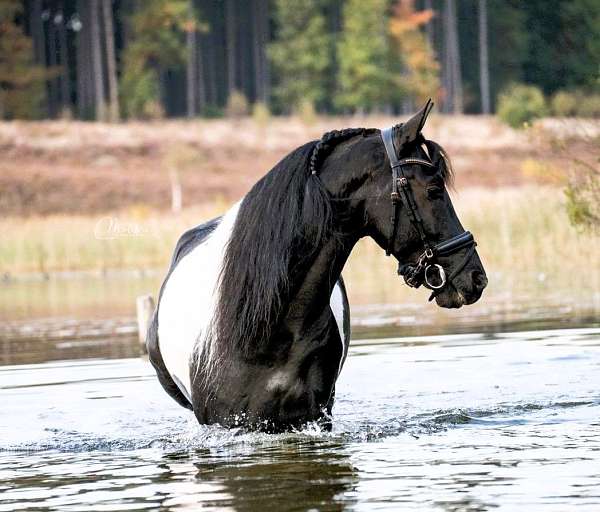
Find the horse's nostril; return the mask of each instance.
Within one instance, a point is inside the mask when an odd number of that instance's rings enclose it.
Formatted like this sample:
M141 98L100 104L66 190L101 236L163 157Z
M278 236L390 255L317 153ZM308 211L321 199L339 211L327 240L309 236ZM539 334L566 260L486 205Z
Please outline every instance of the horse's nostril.
M488 284L488 280L484 272L477 270L471 272L471 278L474 288L479 290L483 290Z

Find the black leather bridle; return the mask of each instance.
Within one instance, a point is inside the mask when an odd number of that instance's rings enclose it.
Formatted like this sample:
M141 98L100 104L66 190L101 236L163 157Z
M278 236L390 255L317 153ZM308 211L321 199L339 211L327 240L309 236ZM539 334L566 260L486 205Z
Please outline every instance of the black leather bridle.
M399 264L398 274L403 276L407 285L417 288L422 285L433 291L430 301L464 269L475 250L476 243L472 234L466 231L436 245L431 245L425 232L424 225L403 167L407 165L420 165L435 168L434 164L429 161L418 158L409 158L399 159L393 141L394 126L381 131L381 136L390 162L392 173L392 189L391 193L392 209L391 223L392 227L386 249L386 255L390 255L392 250L398 227L400 205L404 204L412 224L418 233L425 250L413 264ZM452 272L448 277L443 267L438 261L439 257L449 256L465 248L469 249L463 260Z

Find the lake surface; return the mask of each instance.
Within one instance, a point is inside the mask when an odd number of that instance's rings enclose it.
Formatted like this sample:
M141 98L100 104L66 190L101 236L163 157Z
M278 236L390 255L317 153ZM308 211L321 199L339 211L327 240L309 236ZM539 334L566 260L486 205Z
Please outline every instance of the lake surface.
M600 323L581 328L523 332L377 338L355 340L338 385L333 432L326 433L311 425L296 433L272 435L198 426L190 413L176 405L161 389L148 362L142 358L70 360L0 367L0 511L27 510L196 510L200 502L205 510L472 510L600 510Z

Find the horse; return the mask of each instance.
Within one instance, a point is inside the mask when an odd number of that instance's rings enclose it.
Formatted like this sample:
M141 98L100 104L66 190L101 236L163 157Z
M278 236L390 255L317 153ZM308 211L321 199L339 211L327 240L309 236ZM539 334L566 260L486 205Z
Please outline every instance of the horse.
M165 391L180 405L193 411L199 423L274 432L294 429L313 421L330 427L336 382L345 362L350 341L350 315L348 299L341 272L353 248L360 238L369 237L399 263L398 272L410 287L429 287L438 306L454 309L478 301L488 281L475 247L474 237L462 228L447 191L454 174L444 149L421 134L432 105L431 100L415 116L386 130L354 128L331 132L290 152L225 214L185 232L178 241L146 336L149 358Z

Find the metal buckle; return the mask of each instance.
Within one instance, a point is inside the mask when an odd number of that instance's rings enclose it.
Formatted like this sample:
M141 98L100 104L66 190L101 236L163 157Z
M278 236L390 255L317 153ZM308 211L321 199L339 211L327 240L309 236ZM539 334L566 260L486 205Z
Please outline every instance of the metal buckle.
M426 259L432 259L434 255L433 252L434 251L430 248L427 248L424 253Z
M404 177L401 177L397 178L397 182L400 186L405 187L408 185L408 181L406 177L402 176Z
M431 265L427 265L424 272L424 277L425 283L427 287L433 290L437 290L443 288L446 283L446 274L442 266L438 264L433 264ZM440 283L436 285L431 283L430 277L433 278L433 276L429 274L432 268L437 271L438 276L437 276L440 281Z

